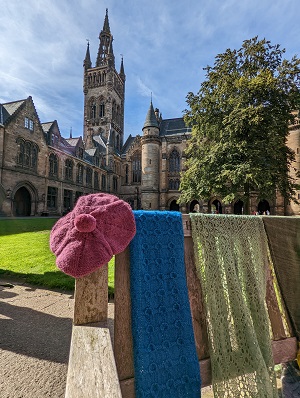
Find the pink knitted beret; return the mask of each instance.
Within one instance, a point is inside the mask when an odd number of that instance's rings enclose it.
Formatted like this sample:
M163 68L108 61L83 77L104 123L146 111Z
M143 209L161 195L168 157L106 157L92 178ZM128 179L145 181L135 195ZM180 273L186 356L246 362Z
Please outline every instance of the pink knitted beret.
M73 210L65 216L59 219L53 227L50 236L50 248L56 256L56 264L59 269L65 273L77 278L88 274L105 264L111 259L113 255L121 252L125 249L136 233L134 216L130 205L117 197L109 194L97 193L99 194L90 194L79 198Z

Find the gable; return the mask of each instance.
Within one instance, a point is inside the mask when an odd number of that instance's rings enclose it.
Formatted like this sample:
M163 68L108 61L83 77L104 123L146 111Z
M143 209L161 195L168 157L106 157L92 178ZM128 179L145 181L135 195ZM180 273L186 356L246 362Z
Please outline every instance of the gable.
M9 138L12 142L16 142L17 139L21 139L25 141L35 142L40 148L46 146L46 141L43 129L41 124L35 107L33 102L32 97L28 97L26 100L16 101L8 103L2 104L2 108L6 113L6 119L4 123L6 133L11 138Z

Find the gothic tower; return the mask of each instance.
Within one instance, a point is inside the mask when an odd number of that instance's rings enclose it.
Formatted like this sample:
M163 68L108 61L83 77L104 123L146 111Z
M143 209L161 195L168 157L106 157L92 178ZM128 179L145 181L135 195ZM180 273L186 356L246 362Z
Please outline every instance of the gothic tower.
M118 73L115 68L115 59L113 51L113 37L110 30L108 15L107 8L102 31L99 35L100 42L97 57L96 64L93 68L91 60L89 44L88 42L85 59L83 63L84 71L84 80L83 84L84 100L84 130L83 135L86 149L90 149L93 141L89 138L90 134L96 142L108 144L108 139L114 150L119 151L123 145L124 129L124 107L125 85L125 77L123 59L121 61L120 72Z
M143 128L143 135L141 140L142 148L142 170L141 193L141 205L144 210L156 210L160 208L159 197L159 189L160 157L160 152L161 140L159 136L159 123L155 114L154 108L153 109L152 99L150 105Z

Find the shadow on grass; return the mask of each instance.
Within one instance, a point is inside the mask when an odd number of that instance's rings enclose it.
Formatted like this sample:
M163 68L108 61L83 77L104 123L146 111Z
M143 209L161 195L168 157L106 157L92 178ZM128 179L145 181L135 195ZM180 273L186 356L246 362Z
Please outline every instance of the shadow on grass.
M72 277L65 274L58 270L58 271L45 272L44 274L27 274L10 271L5 270L0 268L0 277L10 279L23 281L23 282L40 287L54 289L58 289L64 291L74 291L75 285L75 279ZM108 298L111 299L114 297L114 288L108 285Z
M5 219L7 218L0 219L0 236L16 234L24 233L29 232L36 232L46 230L51 230L53 226L59 218L34 218L28 217L26 218L13 218Z
M63 290L73 291L75 286L75 279L63 273L58 270L58 271L45 272L44 274L28 274L10 271L5 270L0 268L0 277L3 278L14 279L19 280L25 282L29 284L36 285L40 287Z

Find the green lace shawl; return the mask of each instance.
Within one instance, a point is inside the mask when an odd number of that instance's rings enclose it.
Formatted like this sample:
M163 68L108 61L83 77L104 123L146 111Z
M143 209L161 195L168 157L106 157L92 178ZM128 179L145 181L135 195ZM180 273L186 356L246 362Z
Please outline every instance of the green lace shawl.
M191 214L192 233L194 244L197 270L201 283L206 311L209 338L214 397L230 397L273 398L278 397L271 346L269 325L265 301L266 289L266 271L268 264L267 238L261 217L251 216L217 215Z

